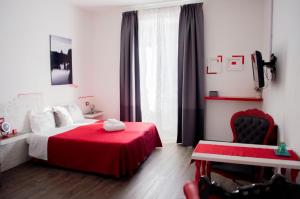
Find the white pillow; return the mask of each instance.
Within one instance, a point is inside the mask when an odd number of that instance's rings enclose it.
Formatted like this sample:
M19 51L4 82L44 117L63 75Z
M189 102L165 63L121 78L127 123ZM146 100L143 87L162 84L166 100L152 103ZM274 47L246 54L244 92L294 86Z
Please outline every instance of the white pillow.
M53 107L54 114L55 118L56 126L59 127L68 126L73 124L73 122L72 118L70 114L65 107L59 106L55 106L57 107Z
M50 129L55 128L55 122L53 113L54 112L46 110L48 111L38 112L30 111L29 117L31 128L34 133L42 133Z
M73 105L67 105L65 106L68 111L70 114L72 118L73 122L83 121L82 120L84 119L81 109L75 104L71 104Z

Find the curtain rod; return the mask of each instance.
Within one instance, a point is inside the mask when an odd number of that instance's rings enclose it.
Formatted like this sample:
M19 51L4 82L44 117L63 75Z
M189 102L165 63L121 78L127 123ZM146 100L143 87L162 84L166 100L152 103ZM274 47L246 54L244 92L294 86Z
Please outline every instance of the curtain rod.
M124 11L144 10L151 9L161 8L168 7L179 6L187 4L199 3L203 3L204 0L182 0L180 1L170 1L166 2L154 3L140 5L130 6L126 7Z

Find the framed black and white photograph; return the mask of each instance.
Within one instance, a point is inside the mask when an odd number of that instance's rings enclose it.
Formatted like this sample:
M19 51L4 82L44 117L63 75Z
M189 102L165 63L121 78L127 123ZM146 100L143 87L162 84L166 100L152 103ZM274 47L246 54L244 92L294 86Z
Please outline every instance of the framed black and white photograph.
M54 85L60 85L71 84L73 83L72 74L72 40L70 39L52 35L50 35L50 50L51 80L51 84Z

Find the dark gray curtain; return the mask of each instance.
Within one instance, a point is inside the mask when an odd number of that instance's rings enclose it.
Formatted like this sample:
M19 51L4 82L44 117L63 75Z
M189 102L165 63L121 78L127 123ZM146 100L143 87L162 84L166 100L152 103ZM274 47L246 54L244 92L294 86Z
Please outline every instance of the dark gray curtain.
M178 61L178 128L177 143L181 143L185 146L189 146L196 145L200 139L203 139L204 135L204 31L202 3L192 4L182 6L181 9L179 25Z
M120 119L123 121L142 121L141 115L140 96L140 88L139 65L139 60L138 35L138 20L136 11L132 11L123 13L122 20L121 30L120 63Z

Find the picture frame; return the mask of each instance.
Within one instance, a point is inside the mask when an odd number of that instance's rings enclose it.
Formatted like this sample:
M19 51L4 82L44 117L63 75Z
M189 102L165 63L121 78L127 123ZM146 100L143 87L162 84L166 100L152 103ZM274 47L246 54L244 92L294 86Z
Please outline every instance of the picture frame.
M54 35L50 35L49 37L50 43L50 67L51 81L51 85L60 85L73 84L72 63L72 39L62 37Z

